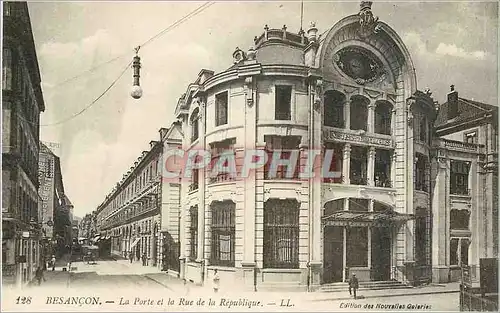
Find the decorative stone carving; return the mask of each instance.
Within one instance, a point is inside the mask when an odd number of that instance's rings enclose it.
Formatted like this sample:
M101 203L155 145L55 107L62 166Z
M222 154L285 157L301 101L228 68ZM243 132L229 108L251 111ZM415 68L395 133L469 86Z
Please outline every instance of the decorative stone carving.
M315 22L311 22L308 30L307 31L308 40L311 42L315 42L317 39L317 34L318 30L316 27L316 26Z
M233 55L234 63L236 64L242 62L246 60L246 53L238 47L237 46L234 52L233 51Z
M245 79L244 85L246 96L247 105L250 107L252 107L254 102L253 99L253 92L252 87L253 83L253 79L251 76L246 78Z
M317 111L319 111L321 107L322 89L323 82L321 79L317 79L316 82L315 88L314 105L314 109Z
M379 31L380 27L378 23L378 17L374 17L371 10L372 2L370 1L361 1L360 7L359 18L360 27L357 33L363 38L367 37Z
M247 54L247 59L250 60L255 60L256 56L256 52L254 47L252 46L251 46L248 51Z
M382 96L382 93L378 91L376 91L364 89L364 94L370 98L375 100L376 99L377 99Z

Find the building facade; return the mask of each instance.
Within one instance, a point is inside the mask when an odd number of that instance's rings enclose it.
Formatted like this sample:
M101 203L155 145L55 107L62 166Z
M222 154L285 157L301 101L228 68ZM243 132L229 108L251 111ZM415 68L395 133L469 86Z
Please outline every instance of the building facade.
M285 27L273 30L267 26L247 52L237 48L232 55L232 66L218 74L204 68L178 101L175 112L177 120L170 128L160 130L161 140L144 153L97 210L98 229L119 236L111 251L125 255L133 249L137 258L146 249L147 256L156 255L156 265L184 279L199 284L210 281L216 268L221 279L221 288L260 290L279 288L313 290L324 284L346 281L354 273L362 281L397 281L414 284L457 280L460 266L469 264L476 274L480 258L497 256L497 196L497 110L492 106L460 98L453 89L444 105L439 105L429 90L417 90L415 70L409 52L395 30L372 15L371 2L362 1L359 13L344 17L320 36L314 23L305 31L291 32ZM200 150L211 152L210 166L203 168L189 167L185 159L177 158L174 149L180 149L184 155L198 155ZM303 179L301 174L311 166L311 155L316 156L315 173L326 170L339 175ZM237 175L212 171L227 152L235 156L233 164L223 163ZM254 151L261 151L268 159L263 166L248 170L246 163L260 163ZM154 178L145 184L141 179L149 165ZM171 178L172 169L182 169L180 179ZM274 158L283 162L276 168L269 167ZM149 249L150 236L160 249ZM156 206L146 210L151 198Z
M40 115L45 109L41 86L40 74L28 9L26 2L3 2L3 11L2 104L2 259L3 283L16 283L21 286L33 279L36 268L40 263L40 247L41 229L38 218L38 179L39 127Z
M498 107L460 97L452 85L446 102L441 105L435 124L435 131L439 139L434 142L432 179L433 193L432 205L433 211L433 277L435 281L456 281L460 279L460 266L470 266L472 278L479 278L479 259L498 257Z
M99 244L112 254L129 258L131 254L134 261L142 261L143 255L146 255L146 265L156 266L158 262L157 242L158 226L160 222L161 192L161 165L162 145L160 141L150 141L150 151L143 151L130 169L116 185L96 211L96 227L99 232Z
M277 172L265 166L244 177L233 177L225 173L213 176L210 170L193 170L191 179L181 181L181 277L196 283L208 281L216 268L228 288L234 288L233 280L240 280L238 285L250 290L282 287L313 289L322 284L346 281L354 272L362 282L395 280L412 284L457 280L456 265L465 264L449 256L468 255L469 264L477 267L480 257L497 255L495 238L482 232L484 222L490 230L498 229L493 196L496 192L496 155L479 144L454 143L444 136L452 130L441 131L444 106L437 105L429 90L417 90L416 75L410 54L396 31L373 16L370 2L362 1L359 13L346 17L334 25L320 39L314 23L306 32L292 33L285 28L272 30L267 26L248 51L237 49L233 54L233 66L218 74L203 69L178 102L175 115L182 123L183 151L208 150L216 160L224 151L234 151L236 172L241 173L247 150L262 149L268 153L300 151L299 159L291 160L300 169L306 167L310 151L321 149L323 161L334 159L328 167L342 175L319 180L301 179L298 170L292 177L284 175L287 167L278 167ZM473 169L490 174L479 174L469 186L474 188L474 195L465 201L475 213L474 226L466 232L449 223L458 223L447 212L464 203L462 198L455 204L455 192L448 188L452 174L442 174L437 166L443 159L442 153L479 164ZM474 237L475 249L465 250L467 238ZM478 179L489 186L489 193L477 184ZM489 197L485 209L478 203ZM462 152L465 146L470 148L467 158ZM326 158L327 150L333 151L333 158ZM489 126L497 118L488 116ZM440 231L448 228L446 235Z

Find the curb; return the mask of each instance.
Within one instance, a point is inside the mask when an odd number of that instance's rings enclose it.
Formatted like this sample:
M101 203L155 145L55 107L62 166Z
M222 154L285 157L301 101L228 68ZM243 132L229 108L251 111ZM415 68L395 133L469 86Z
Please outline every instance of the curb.
M387 294L377 295L367 296L363 296L363 298L358 298L357 300L363 299L374 298L385 298L389 297L410 296L423 295L438 294L457 293L461 292L458 290L451 290L446 291L439 291L431 292L433 291L418 293L409 293L401 294L403 293L395 294ZM325 301L349 300L354 300L354 298L350 297L343 297L339 298L333 298L315 299L309 300L314 302Z

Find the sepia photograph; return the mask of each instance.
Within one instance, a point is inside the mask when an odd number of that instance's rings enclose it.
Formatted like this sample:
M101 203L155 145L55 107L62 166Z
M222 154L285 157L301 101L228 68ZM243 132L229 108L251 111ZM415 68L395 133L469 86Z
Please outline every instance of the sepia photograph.
M498 96L499 2L493 1L32 1L2 1L2 227L1 311L9 312L148 312L181 311L204 312L399 311L420 312L498 311L498 143Z

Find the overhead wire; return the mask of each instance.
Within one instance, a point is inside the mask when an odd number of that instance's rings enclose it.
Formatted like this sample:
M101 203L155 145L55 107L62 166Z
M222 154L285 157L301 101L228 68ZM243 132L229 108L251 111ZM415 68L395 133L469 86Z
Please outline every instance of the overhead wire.
M212 1L213 2L205 2L205 3L170 25L135 48L134 49L136 54L140 48L145 46L152 42L166 33L177 27L189 19L199 14L214 4L216 3ZM110 86L104 90L101 94L82 110L75 114L67 118L57 122L48 124L41 124L40 127L60 125L82 114L102 98L115 84L123 75L128 68L133 62L129 62L118 78L113 81ZM128 53L124 54L116 57L103 63L101 63L85 71L80 74L67 79L60 83L55 86L59 86L74 80L103 66L113 62L127 55ZM35 124L35 123L28 121L25 118L24 120L29 123Z
M206 2L200 6L183 17L173 23L159 33L144 42L141 46L143 46L147 44L171 29L176 27L184 22L188 19L200 13L215 3L216 2ZM129 55L129 51L109 60L98 64L74 76L68 78L60 82L55 84L54 86L50 86L50 89L52 89L63 85L81 77L86 74L91 73L100 68L104 66L114 62L128 55Z
M125 73L126 71L132 63L132 61L125 66L125 67L120 74L103 92L88 105L82 109L82 110L75 114L67 118L57 122L48 124L42 124L39 126L53 126L62 124L82 114L100 100L116 83Z

